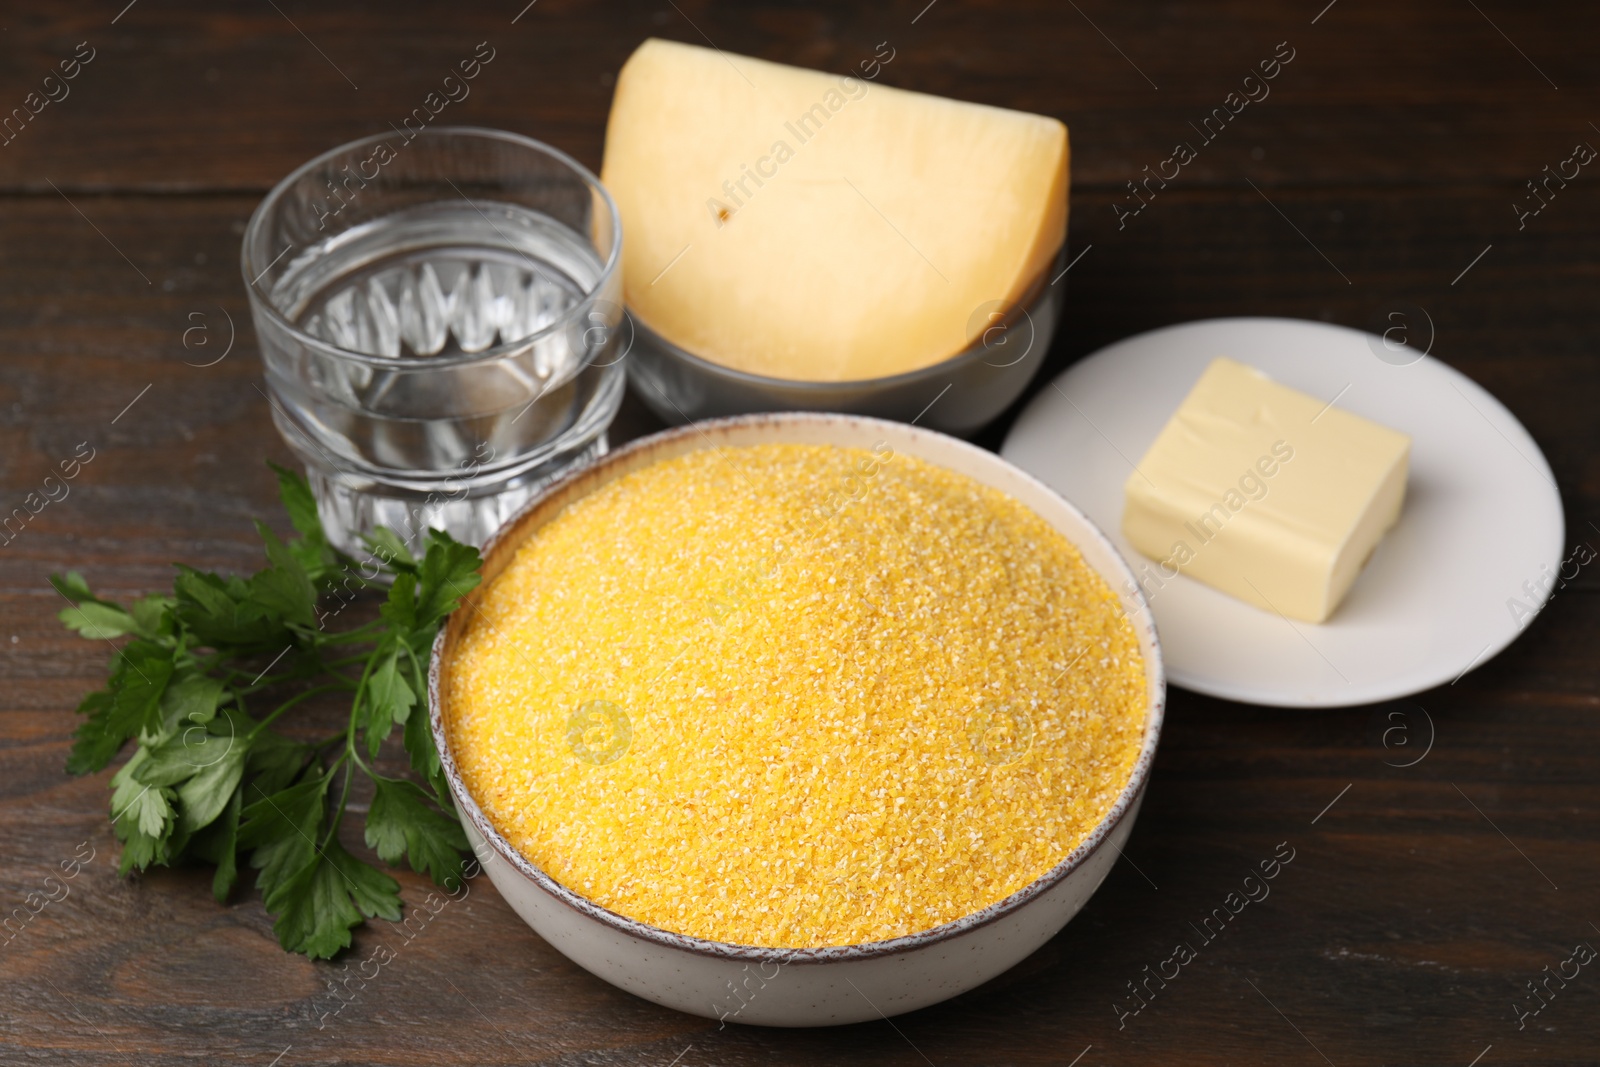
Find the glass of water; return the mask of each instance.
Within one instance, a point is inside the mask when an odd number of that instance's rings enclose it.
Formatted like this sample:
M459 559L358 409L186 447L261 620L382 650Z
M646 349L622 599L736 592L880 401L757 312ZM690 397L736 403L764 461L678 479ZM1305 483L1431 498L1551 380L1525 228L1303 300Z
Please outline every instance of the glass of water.
M621 230L615 205L595 176L567 155L526 137L481 128L408 128L341 146L309 162L280 182L257 208L245 232L241 256L274 422L306 468L327 531L338 548L361 555L363 534L385 525L415 546L429 526L479 545L526 500L561 473L605 453L606 431L623 397Z

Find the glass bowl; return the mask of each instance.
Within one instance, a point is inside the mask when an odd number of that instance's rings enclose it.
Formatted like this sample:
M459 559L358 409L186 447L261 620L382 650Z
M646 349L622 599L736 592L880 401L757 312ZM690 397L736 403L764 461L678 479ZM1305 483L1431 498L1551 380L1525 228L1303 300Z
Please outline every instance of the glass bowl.
M272 419L305 468L331 541L346 552L361 555L363 536L384 525L408 542L434 526L465 542L480 543L541 487L570 468L605 453L607 428L621 401L625 376L616 356L621 318L621 229L615 206L594 175L564 153L526 137L483 128L407 127L333 148L285 177L258 206L244 234L241 263L259 343Z

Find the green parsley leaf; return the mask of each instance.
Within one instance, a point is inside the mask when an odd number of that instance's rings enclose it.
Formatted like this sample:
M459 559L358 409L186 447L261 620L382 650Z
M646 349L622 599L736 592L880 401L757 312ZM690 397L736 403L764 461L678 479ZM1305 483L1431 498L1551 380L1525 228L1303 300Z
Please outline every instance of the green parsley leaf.
M325 542L325 536L314 496L307 481L302 475L269 461L269 466L277 476L280 497L293 527L305 540Z
M266 524L257 521L256 527L265 544L267 557L272 565L254 575L250 581L250 592L254 602L285 621L309 628L315 625L316 590L301 562Z
M207 744L190 749L199 762L197 771L177 788L181 823L185 830L193 832L206 826L218 818L241 783L249 741L246 737L221 736L207 733Z
M413 573L403 572L397 575L384 603L380 608L380 616L391 629L407 634L417 627L417 578Z
M406 680L399 649L392 649L372 672L367 684L366 699L365 734L370 755L376 757L382 742L389 734L396 723L405 723L417 701L416 695Z
M340 569L343 560L327 539L312 491L305 478L299 474L274 464L269 464L277 476L280 497L292 525L300 537L288 543L288 549L299 562L313 583L319 583Z
M226 688L221 680L189 670L170 680L161 700L161 715L164 725L169 729L207 724L214 718Z
M281 910L274 929L282 946L313 958L329 958L351 944L351 929L366 917L382 917L397 921L400 916L399 886L392 878L350 856L336 840L330 840L311 862L286 883L281 894Z
M165 843L174 826L173 794L171 790L139 781L135 776L146 754L142 749L112 778L113 794L111 805L112 822L115 834L125 844L119 866L123 875L134 869L141 870L163 857Z
M214 864L217 868L212 882L213 894L218 903L225 903L237 880L237 834L242 806L243 789L235 790L218 818L191 839L189 851L192 857Z
M408 716L404 729L404 744L409 756L412 768L428 782L441 806L449 806L449 790L442 772L442 763L434 741L429 714L419 713Z
M59 618L88 640L125 641L111 663L105 685L84 697L68 770L78 775L103 768L131 740L133 755L111 778L111 819L122 848L121 871L198 861L214 864L213 894L226 900L247 861L284 948L321 958L349 947L352 927L373 916L400 918L396 881L346 851L339 837L355 777L365 774L375 785L363 836L384 862L408 861L440 882L458 875L467 840L451 805L423 703L426 681L422 663L443 619L478 582L479 553L437 531L429 531L417 556L391 531L378 529L368 539L373 556L360 564L331 547L305 478L275 466L281 498L297 535L286 540L257 522L267 565L249 577L219 575L179 564L171 595L151 594L121 605L95 595L79 572L51 576L52 585L70 602ZM276 720L306 701L337 692L347 695L349 711L344 729L311 745L274 730ZM379 776L369 764L398 725L412 766L427 786ZM362 590L392 582L374 620L331 631Z
M75 741L67 762L67 772L77 775L91 773L104 767L121 748L129 735L112 730L109 720L114 702L113 692L108 689L94 691L85 696L76 710L88 718L75 731Z
M162 837L170 825L174 813L170 803L171 792L138 779L137 773L144 761L139 753L111 779L114 790L111 808L113 822L117 823L125 818L129 820L126 829L135 829L152 837Z
M48 579L53 588L75 605L87 601L104 603L95 597L82 574L76 571L69 571L64 575L50 575Z
M406 543L393 531L387 528L381 527L363 536L363 541L375 557L402 573L414 571L417 564Z
M435 808L427 794L411 782L376 777L374 781L375 792L367 818L365 836L366 843L387 863L396 864L407 855L413 870L428 873L436 883L444 885L447 878L459 876L462 852L470 846L458 819Z
M181 623L194 637L199 645L243 651L281 648L290 640L282 619L253 598L251 589L238 578L228 582L214 574L198 571L180 564L180 573L174 584L176 599L175 610Z
M132 615L121 608L96 601L85 601L80 604L63 609L58 614L59 620L69 628L90 639L109 639L139 633L141 628Z
M120 650L115 660L108 689L88 694L77 710L88 717L76 732L76 739L67 769L74 774L88 773L103 768L128 739L146 731L154 732L160 725L160 701L173 669L173 651L139 639Z
M161 700L174 669L174 654L172 650L144 640L138 640L122 648L112 677L113 701L109 726L127 738L145 731L153 732L159 728Z
M252 848L251 866L260 870L257 883L263 891L268 908L274 909L273 896L292 876L309 863L315 854L316 841L324 823L326 794L330 780L318 767L314 767L297 783L272 794L266 794L253 786L251 792L258 798L243 807L238 842L241 847Z
M336 839L330 841L324 856L341 874L352 900L362 915L368 918L382 918L392 921L399 921L402 915L398 883L372 866L352 857Z
M69 628L89 639L109 639L126 635L134 635L153 639L159 635L163 613L171 603L171 598L154 595L135 601L131 610L126 610L114 603L95 596L82 575L74 570L64 575L50 575L49 582L73 605L58 614L58 618Z
M134 600L129 610L137 628L136 632L141 636L156 639L163 635L168 624L168 612L177 604L173 597L153 594Z
M250 796L274 794L286 788L299 775L312 751L310 746L289 739L271 730L263 730L255 736L246 757L246 773L250 780Z
M472 591L480 581L478 570L481 560L475 548L455 541L442 531L429 530L427 549L419 569L419 586L417 595L416 622L417 626L432 626L453 610L463 596Z
M213 880L213 894L218 903L225 903L237 879L237 833L240 816L242 791L235 793L226 809L224 818L214 825L222 828L217 849L216 870Z

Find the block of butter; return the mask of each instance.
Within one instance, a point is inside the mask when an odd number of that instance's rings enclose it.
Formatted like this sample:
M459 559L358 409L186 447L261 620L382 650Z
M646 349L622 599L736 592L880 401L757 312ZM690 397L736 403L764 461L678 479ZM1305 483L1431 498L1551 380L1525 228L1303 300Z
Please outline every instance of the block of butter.
M1122 531L1137 549L1157 563L1154 573L1146 566L1139 582L1149 597L1180 572L1262 608L1296 619L1321 623L1334 612L1379 541L1399 516L1406 485L1410 439L1405 435L1273 381L1252 367L1221 357L1210 364L1126 481Z

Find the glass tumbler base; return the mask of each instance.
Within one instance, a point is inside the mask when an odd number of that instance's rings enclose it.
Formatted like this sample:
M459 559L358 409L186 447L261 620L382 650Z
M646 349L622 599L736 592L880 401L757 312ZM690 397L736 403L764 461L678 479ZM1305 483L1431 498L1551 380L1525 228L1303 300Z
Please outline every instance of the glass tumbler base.
M420 555L427 530L439 528L458 541L479 547L527 502L560 477L607 454L607 436L602 432L577 451L563 453L545 464L521 473L511 482L497 480L481 485L463 478L453 492L421 492L331 470L308 460L304 464L326 534L334 547L359 560L373 555L362 535L381 526L393 531L410 552Z

